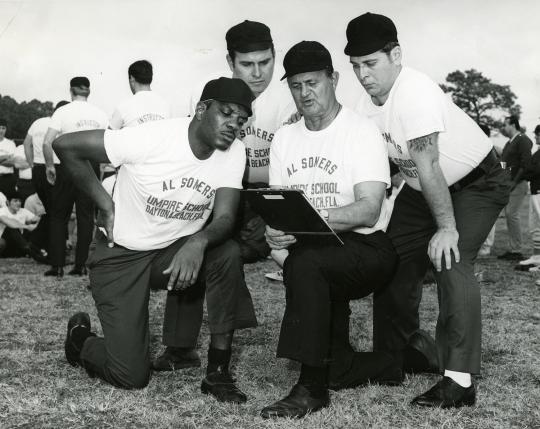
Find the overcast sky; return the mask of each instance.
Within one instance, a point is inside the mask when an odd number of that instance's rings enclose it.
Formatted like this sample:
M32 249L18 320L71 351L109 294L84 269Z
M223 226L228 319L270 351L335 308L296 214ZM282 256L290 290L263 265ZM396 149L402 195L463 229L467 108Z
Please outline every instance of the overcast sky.
M341 74L338 95L349 105L361 89L343 52L346 26L349 20L367 11L385 14L394 20L404 55L404 63L426 73L440 84L450 71L475 68L497 83L510 85L523 109L522 121L530 133L540 121L540 24L540 0L491 1L487 0L264 0L130 0L52 0L10 1L0 0L0 94L9 95L19 101L36 99L56 102L69 97L69 79L76 75L87 75L91 81L91 101L110 114L117 103L130 95L127 79L127 68L132 61L147 58L154 64L154 89L169 99L176 115L186 115L192 87L217 72L226 71L224 35L228 28L245 19L265 22L271 29L277 52L276 79L282 75L282 55L295 43L302 40L318 40L332 52L335 67Z

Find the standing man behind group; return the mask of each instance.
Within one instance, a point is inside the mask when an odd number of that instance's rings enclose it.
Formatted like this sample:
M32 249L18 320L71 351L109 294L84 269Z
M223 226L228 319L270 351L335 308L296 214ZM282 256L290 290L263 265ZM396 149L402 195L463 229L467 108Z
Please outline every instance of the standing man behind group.
M227 31L226 38L228 54L226 58L233 76L245 82L255 97L252 107L253 114L239 132L239 138L244 143L246 151L246 167L243 179L243 188L268 187L270 145L273 140L275 131L295 112L294 104L286 87L277 82L272 83L275 61L275 51L270 30L265 24L247 20L234 26ZM200 360L195 350L202 320L203 301L184 302L180 308L174 297L168 297L163 332L163 343L167 347L164 353L153 362L154 369L166 371L200 365ZM264 235L266 223L245 203L241 201L235 238L239 243L243 262L253 262L267 256L270 251ZM196 105L193 100L200 100L200 92L192 97L192 115Z
M45 210L45 214L41 217L40 226L44 231L46 250L49 251L49 214L51 209L50 204L50 198L52 185L48 181L46 176L45 161L43 153L43 145L45 136L51 123L51 117L47 116L34 121L28 130L24 142L23 142L26 159L32 170L32 181L37 194ZM70 103L62 99L55 107L55 111L61 107ZM53 153L53 162L56 166L60 162L57 157Z
M411 341L417 339L419 324L418 309L422 294L422 281L431 261L435 267L438 288L439 312L436 334L438 357L425 362L425 367L431 366L444 372L444 376L432 389L412 400L415 405L435 407L456 407L475 404L476 394L470 375L480 373L481 347L481 317L480 290L474 274L474 263L477 253L501 210L507 202L510 185L507 173L501 168L491 142L474 121L455 105L427 75L402 65L402 52L394 23L385 16L367 13L352 20L347 26L345 54L349 56L355 74L366 92L357 109L375 120L387 144L390 158L399 168L406 183L397 197L387 232L400 256L400 264L394 279L386 289L374 296L374 346L376 350L403 351Z
M107 128L108 120L107 116L102 110L91 104L87 100L90 93L90 83L87 77L74 77L70 82L70 91L72 102L56 110L53 115L43 143L43 153L45 161L47 179L52 186L50 199L49 236L50 244L49 255L51 267L44 275L49 276L63 277L64 273L67 226L74 202L76 207L77 229L77 240L75 260L75 264L69 275L83 275L87 272L85 266L94 226L94 206L90 197L76 189L71 177L68 177L65 168L61 163L55 164L52 143L58 136L78 131Z
M162 97L151 89L151 85L153 78L153 68L151 63L146 60L139 60L129 66L128 71L129 86L133 95L119 104L115 109L111 118L109 126L112 129L118 129L135 126L152 121L166 119L170 118L171 112L171 108L168 102Z
M508 231L509 241L509 250L498 257L499 259L510 260L514 261L523 259L522 249L523 241L520 214L521 208L528 195L528 184L524 174L529 165L531 158L532 141L522 132L517 116L513 115L505 118L501 131L503 135L509 138L509 140L504 147L502 152L501 159L506 164L505 168L509 170L512 181L512 189L508 203L505 209L505 214Z
M5 135L7 131L7 121L0 117L0 192L7 196L9 194L15 192L16 182L16 175L13 167L14 157L16 146L12 140L6 138Z

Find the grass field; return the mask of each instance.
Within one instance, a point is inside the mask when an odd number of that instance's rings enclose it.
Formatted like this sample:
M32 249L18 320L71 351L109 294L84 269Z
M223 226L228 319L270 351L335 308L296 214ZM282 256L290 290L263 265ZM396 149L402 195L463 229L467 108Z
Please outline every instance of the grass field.
M276 269L269 261L246 267L246 278L254 299L260 327L236 334L233 365L240 386L249 396L247 404L239 406L223 405L199 392L203 369L154 374L149 386L141 391L124 391L113 388L96 379L89 379L83 370L71 368L62 354L67 317L77 311L88 311L99 332L99 327L86 279L51 280L42 276L44 268L27 259L0 259L0 428L327 428L512 428L540 428L540 288L534 284L538 274L515 272L511 262L500 262L493 256L480 260L479 267L492 282L483 282L483 359L482 376L476 379L478 398L476 407L455 410L421 409L409 407L409 401L434 383L437 377L429 375L409 376L400 387L372 386L332 393L332 407L300 420L265 421L259 417L260 408L286 394L297 376L297 366L290 362L275 359L276 340L284 307L283 285L265 280L262 273ZM353 305L352 340L357 349L368 350L371 344L371 299L366 299ZM165 294L159 292L152 295L150 308L151 322L152 354L160 353L161 324ZM423 327L433 333L437 309L435 285L426 285L421 310ZM505 243L504 220L499 219L495 253L501 253ZM200 340L200 353L205 367L208 331L204 325Z

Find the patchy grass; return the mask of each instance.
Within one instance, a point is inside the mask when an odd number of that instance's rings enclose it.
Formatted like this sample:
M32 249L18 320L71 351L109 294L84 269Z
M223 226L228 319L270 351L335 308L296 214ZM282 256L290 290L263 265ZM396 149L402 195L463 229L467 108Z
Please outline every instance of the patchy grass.
M482 282L483 302L483 375L477 379L478 406L456 410L437 410L411 408L408 401L432 385L437 377L428 375L409 376L401 387L370 386L332 394L332 407L300 420L264 421L258 414L262 407L284 395L297 377L298 365L275 358L275 350L284 303L283 285L265 280L262 273L276 269L274 264L268 261L246 267L246 277L253 296L260 324L258 328L240 332L236 335L233 363L240 387L250 396L247 404L239 406L224 405L200 393L199 386L203 369L154 374L148 388L138 391L120 391L96 379L89 379L83 370L71 368L62 354L67 317L78 310L88 311L99 332L99 325L86 279L51 280L42 276L43 268L26 259L0 259L0 428L70 428L74 427L127 428L348 428L365 427L388 428L540 428L540 331L539 288L534 285L536 274L513 271L511 263L489 257L479 261L479 268L492 282ZM353 304L352 341L357 349L368 350L371 344L371 299L366 299ZM165 293L153 293L150 303L152 354L160 353L161 324ZM434 333L437 306L435 285L426 285L421 310L424 328ZM499 219L496 253L501 253L505 242L504 220ZM204 325L199 343L204 368L208 333Z

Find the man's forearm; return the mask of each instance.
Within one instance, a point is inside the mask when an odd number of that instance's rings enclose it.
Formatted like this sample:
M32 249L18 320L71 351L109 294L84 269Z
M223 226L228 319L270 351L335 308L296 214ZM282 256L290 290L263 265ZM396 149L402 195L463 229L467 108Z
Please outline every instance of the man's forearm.
M329 218L328 221L329 225L336 231L348 231L358 227L372 227L377 221L379 217L381 205L370 199L362 199L351 204L341 207L328 209Z
M52 142L44 142L43 147L43 151L44 159L46 166L50 166L49 167L54 165L54 153L52 147Z
M456 227L452 202L448 186L438 163L434 162L431 167L425 171L419 171L419 179L423 194L436 222L438 229L455 229Z
M3 217L1 218L0 219L0 223L2 223L8 227L12 229L27 229L26 225L18 221L18 220L7 217Z
M190 240L197 240L203 245L205 249L215 247L231 237L232 232L235 220L231 215L222 215L213 219L207 226L197 233L192 236Z

